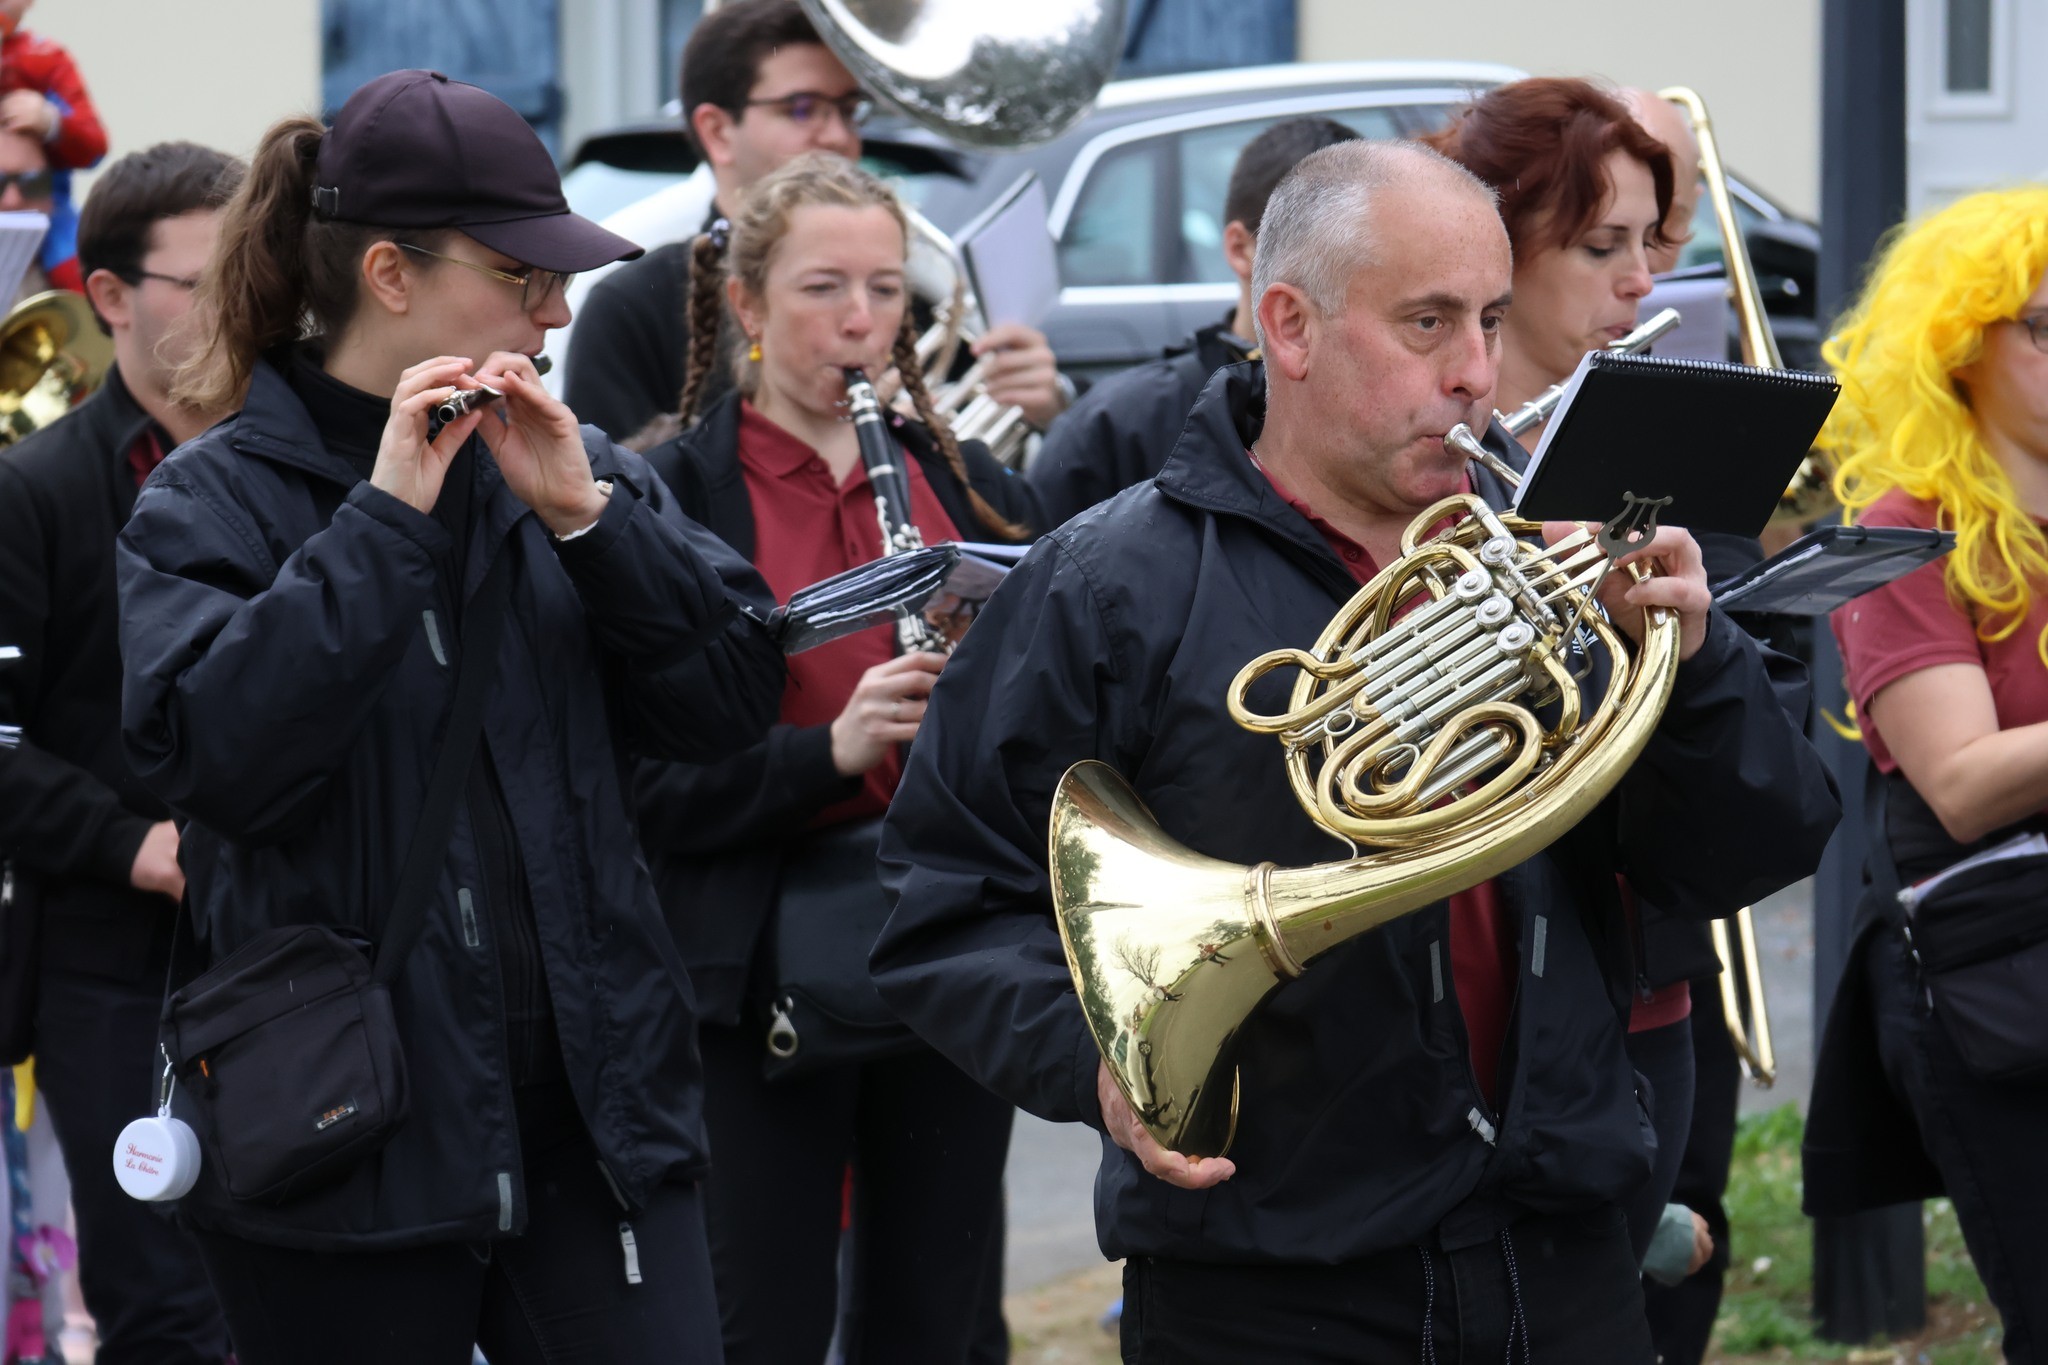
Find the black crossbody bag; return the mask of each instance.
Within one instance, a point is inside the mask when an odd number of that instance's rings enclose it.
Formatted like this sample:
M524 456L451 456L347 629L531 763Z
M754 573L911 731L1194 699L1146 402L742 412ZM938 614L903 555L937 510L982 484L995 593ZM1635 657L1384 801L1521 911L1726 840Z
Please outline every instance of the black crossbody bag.
M909 1053L921 1046L915 1034L887 1009L872 980L867 961L891 910L875 866L883 819L876 817L809 832L791 844L784 860L781 884L770 927L774 985L771 989L764 1075L772 1080Z
M1908 795L1906 816L1933 819L1923 800L1899 779L1871 772L1867 786L1875 812L1873 853L1890 916L1904 936L1938 1025L1944 1027L1971 1075L1986 1082L2025 1084L2048 1081L2048 852L2024 852L1958 870L1958 864L2035 830L2032 824L2001 831L1957 852L1934 886L1903 884L1893 855L1887 791L1896 780Z
M465 613L451 714L379 946L324 925L297 925L268 929L204 972L167 992L158 1032L165 1060L180 1082L175 1106L201 1137L205 1174L236 1200L279 1206L344 1177L389 1141L406 1120L410 1104L404 1050L393 1015L389 990L425 923L480 735L484 697L501 637L513 556L500 552ZM182 980L181 960L188 952L189 910L182 908L172 953L171 984Z

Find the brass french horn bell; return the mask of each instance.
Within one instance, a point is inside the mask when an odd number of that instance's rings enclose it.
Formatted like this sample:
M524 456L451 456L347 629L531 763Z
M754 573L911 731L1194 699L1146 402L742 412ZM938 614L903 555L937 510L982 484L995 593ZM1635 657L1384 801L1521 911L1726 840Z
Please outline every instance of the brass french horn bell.
M1278 649L1250 661L1234 680L1224 701L1237 725L1278 738L1293 794L1316 825L1362 852L1348 859L1298 868L1235 865L1187 850L1160 827L1127 781L1102 762L1076 763L1054 791L1048 859L1058 925L1085 1018L1113 1077L1139 1119L1160 1145L1198 1158L1226 1153L1236 1128L1239 1095L1231 1043L1264 998L1340 943L1506 871L1549 845L1604 799L1645 746L1669 697L1678 662L1678 617L1658 609L1646 613L1643 644L1637 651L1590 601L1611 554L1583 530L1545 548L1539 525L1496 511L1471 494L1433 505L1406 528L1401 555L1343 606L1311 649ZM1286 711L1262 715L1247 700L1257 680L1282 668L1298 673ZM1461 427L1446 442L1464 451L1478 443ZM1592 690L1596 664L1605 665L1606 687Z
M112 342L99 328L85 297L68 291L51 290L25 300L0 319L0 446L9 445L61 418L99 386L113 361Z

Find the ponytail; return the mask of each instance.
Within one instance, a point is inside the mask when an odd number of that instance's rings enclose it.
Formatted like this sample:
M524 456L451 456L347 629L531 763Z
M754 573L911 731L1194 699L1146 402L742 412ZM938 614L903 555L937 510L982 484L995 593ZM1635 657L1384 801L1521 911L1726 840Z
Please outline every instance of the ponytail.
M316 119L297 117L278 122L264 135L242 185L225 210L218 246L202 277L196 305L210 313L213 326L202 348L181 367L171 383L173 400L203 413L222 413L239 406L255 362L264 352L299 337L306 310L303 258L311 215L312 165L325 129Z
M1021 541L1030 538L1030 528L1002 517L972 485L960 448L949 424L937 413L924 378L923 368L916 355L917 329L907 315L893 347L892 356L903 388L909 395L920 420L925 425L968 498L972 510L984 528L1007 540Z
M173 402L215 416L239 408L254 367L265 354L281 346L317 336L331 345L351 320L359 298L361 258L374 242L395 239L391 229L315 217L313 209L314 163L327 129L315 118L295 117L279 121L265 133L240 187L224 210L218 246L201 279L196 305L209 311L213 324L202 348L176 371L170 386ZM407 231L406 240L430 250L446 245L453 229Z

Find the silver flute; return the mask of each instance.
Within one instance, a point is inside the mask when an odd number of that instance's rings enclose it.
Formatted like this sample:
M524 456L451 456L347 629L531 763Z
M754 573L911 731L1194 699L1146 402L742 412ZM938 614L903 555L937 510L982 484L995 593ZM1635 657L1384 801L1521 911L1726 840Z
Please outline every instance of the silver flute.
M477 389L459 390L434 408L434 416L444 425L451 423L475 409L504 397L503 391L481 383ZM544 354L533 359L536 374L546 375L552 367L552 359Z

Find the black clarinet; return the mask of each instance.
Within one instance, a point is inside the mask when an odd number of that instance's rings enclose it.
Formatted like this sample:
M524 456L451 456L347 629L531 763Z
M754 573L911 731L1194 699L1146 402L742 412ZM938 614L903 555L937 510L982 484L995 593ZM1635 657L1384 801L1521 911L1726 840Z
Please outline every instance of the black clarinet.
M924 548L923 537L911 518L909 484L904 467L901 445L891 436L879 399L863 369L852 367L844 369L850 420L854 426L861 458L874 496L883 558ZM945 637L918 613L906 612L897 617L898 642L901 650L947 653L950 647Z

